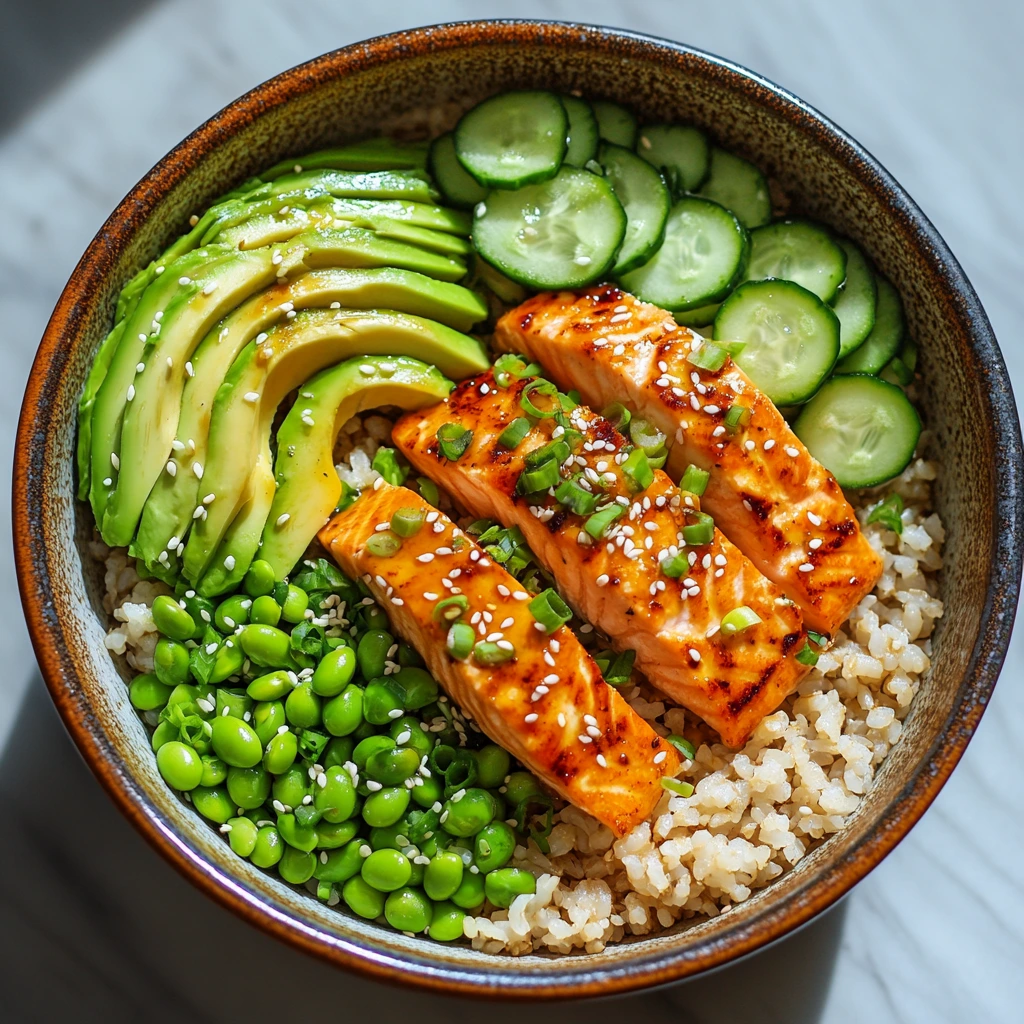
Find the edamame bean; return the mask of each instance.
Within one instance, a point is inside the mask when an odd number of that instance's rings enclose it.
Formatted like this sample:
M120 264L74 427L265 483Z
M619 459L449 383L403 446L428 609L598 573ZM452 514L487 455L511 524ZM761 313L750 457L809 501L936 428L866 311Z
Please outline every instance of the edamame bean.
M435 903L433 915L427 934L436 941L448 942L453 941L463 936L463 923L467 914L450 902Z
M431 735L422 728L420 720L412 716L408 715L395 720L390 726L389 734L399 747L408 747L416 751L421 758L433 749L434 743Z
M259 830L252 821L244 817L236 817L229 820L227 824L230 828L228 839L230 847L237 855L248 858L252 853L255 847Z
M399 850L404 849L408 844L405 833L406 823L403 819L391 826L371 828L369 835L369 845L372 850L389 848Z
M374 734L356 744L352 754L352 759L361 773L365 770L369 757L378 751L394 748L396 743L389 737L379 734Z
M385 905L385 895L373 888L364 881L361 876L357 875L346 882L341 893L342 899L351 911L359 916L370 920L378 918L383 913Z
M302 621L309 606L309 598L307 593L297 586L289 584L282 605L282 616L286 622L296 624Z
M196 787L191 793L193 806L205 817L217 824L224 824L235 816L236 806L231 800L225 787L219 785L212 787Z
M362 813L364 821L372 827L384 827L396 823L402 816L408 807L410 800L410 794L408 789L403 786L384 788L369 794L363 804Z
M229 716L217 716L212 723L212 745L215 753L230 766L245 768L252 767L259 763L262 757L263 747L257 734L248 724L240 719Z
M505 797L511 807L517 807L523 800L543 792L536 778L531 773L524 771L511 773L506 784Z
M412 873L412 866L408 858L399 851L390 849L383 849L372 852L361 864L361 877L370 885L382 892L393 892L408 884Z
M519 895L536 893L536 880L530 872L523 869L514 868L503 868L489 872L484 878L485 892L487 899L496 906L507 909Z
M387 898L384 909L385 918L391 926L397 930L415 933L423 932L429 927L433 914L433 906L429 899L418 889L408 887L392 892Z
M155 675L148 673L137 675L129 684L129 697L133 707L140 711L147 711L160 710L166 706L172 687L160 682Z
M326 697L336 697L351 683L356 671L357 655L351 648L344 646L331 651L324 656L314 672L311 682L314 693Z
M471 788L464 791L464 795L456 801L454 797L445 802L441 818L442 823L447 831L459 837L473 836L494 819L494 805L489 794L484 789Z
M300 765L294 765L273 782L272 789L273 798L285 806L291 808L301 806L304 798L309 792L310 781L307 773Z
M363 690L355 684L349 684L336 696L326 702L322 708L323 726L334 736L347 736L354 732L363 722Z
M355 809L356 799L356 790L351 778L344 768L336 766L324 770L325 784L321 785L318 777L314 792L313 806L321 812L324 820L332 823L344 821L351 817Z
M285 711L288 722L295 728L311 728L322 724L322 699L314 693L307 679L294 688L285 701Z
M247 624L249 620L249 611L253 599L237 594L227 598L218 605L214 614L214 622L218 630L226 635L232 635L238 627Z
M312 877L316 864L316 859L312 853L300 850L292 846L287 846L277 866L279 875L287 882L296 885L302 885Z
M423 885L427 895L433 900L448 900L460 887L464 872L464 863L459 855L449 852L441 852L434 856L425 867Z
M282 608L272 596L264 595L255 598L250 609L250 622L264 625L277 626L282 616Z
M463 910L474 912L482 906L485 900L485 894L484 875L475 874L468 871L464 873L462 881L458 889L451 897L451 902Z
M191 791L200 785L203 773L203 765L200 757L193 748L179 741L172 740L163 744L157 752L157 765L161 775L172 788L181 791Z
M195 619L173 598L166 595L158 595L153 601L151 609L154 623L159 631L165 636L178 641L183 641L191 638L196 628Z
M284 704L280 701L260 702L253 708L251 721L254 729L262 745L266 746L281 727L287 725Z
M215 710L216 693L210 688L202 688L184 683L173 686L167 700L167 707L179 706L182 713L186 715L199 715L206 718L211 717ZM197 703L201 698L207 706L202 707Z
M306 852L312 851L317 846L317 835L314 826L300 824L293 813L278 814L276 825L281 836L288 845Z
M387 615L379 605L373 604L363 608L362 616L364 627L370 630L388 630L390 624Z
M179 734L178 728L167 721L160 721L156 727L151 738L151 747L155 753L166 743L176 739Z
M401 642L399 646L396 659L401 667L423 667L424 661L419 652L409 645Z
M265 769L275 775L280 775L287 771L295 762L298 752L298 741L296 736L291 730L274 735L266 746L263 758L263 765Z
M383 676L387 654L394 642L393 636L387 631L380 629L369 629L359 640L357 648L357 661L359 670L365 680L371 680Z
M254 809L262 806L270 794L271 788L271 778L267 771L260 766L242 768L230 766L227 775L227 791L237 807L244 809Z
M386 786L398 786L414 775L419 767L420 759L416 751L410 748L391 747L378 750L367 759L365 773L369 778Z
M247 594L252 598L270 594L273 590L276 582L273 567L265 560L259 559L252 562L244 578L243 585Z
M318 837L317 848L323 850L333 850L345 845L355 838L361 825L357 819L350 819L342 822L333 823L322 820L316 824L315 829Z
M426 669L411 666L402 668L391 677L402 692L402 705L409 710L417 710L436 701L439 694L439 688L437 683Z
M359 873L364 861L359 849L364 845L363 840L355 840L348 843L341 849L332 850L324 857L318 857L313 876L319 880L339 884L345 882Z
M166 685L173 686L185 683L189 678L189 652L183 643L162 636L157 642L154 652L154 671L159 681Z
M443 786L440 780L435 776L423 778L423 784L412 789L412 800L421 807L431 807L434 803L439 802L443 799Z
M326 768L344 764L351 760L354 747L354 743L350 736L330 739L321 756L321 763ZM326 726L326 706L324 710Z
M246 688L247 695L257 701L270 701L282 699L291 692L293 685L291 676L285 670L278 670L260 676L250 682Z
M205 787L211 787L217 785L226 780L228 772L228 766L220 758L210 754L204 754L201 759L203 766L203 773L199 784Z
M266 825L259 828L254 848L250 856L252 863L258 867L266 869L275 865L280 861L286 845L275 826Z
M289 667L292 661L290 653L290 635L275 626L250 623L239 632L236 638L246 656L258 667L280 668Z
M240 645L230 638L220 646L215 654L213 667L210 676L210 683L220 683L240 673L244 662L245 657Z
M363 697L363 714L367 722L377 726L389 723L395 716L403 711L403 706L401 698L391 687L387 681L387 677L382 677L369 682L365 689Z
M474 753L477 763L478 773L477 782L480 787L486 789L496 789L504 784L504 780L508 776L511 763L510 755L502 748L494 744L489 744Z
M191 616L195 623L195 628L190 638L197 641L203 638L206 628L214 623L215 606L212 601L197 594L192 590L188 590L180 600L184 602L185 609Z
M216 691L215 715L219 716L228 715L245 721L245 715L251 712L254 701L243 691L220 688Z
M504 867L511 860L516 844L515 832L503 821L493 821L478 832L474 839L474 861L481 872L486 873L492 870Z

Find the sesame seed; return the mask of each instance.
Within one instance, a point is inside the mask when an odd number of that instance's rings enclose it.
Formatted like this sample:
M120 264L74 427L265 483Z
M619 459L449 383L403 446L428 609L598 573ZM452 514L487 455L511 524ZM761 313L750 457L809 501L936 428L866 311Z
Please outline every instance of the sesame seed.
M591 257L584 255L580 255L575 257L573 261L576 265L583 266L588 266L591 262Z
M820 538L815 538L810 541L808 546L813 550L820 548L823 542Z
M799 451L797 448L790 446L786 446L784 450L788 456L795 458L799 455Z
M808 510L807 515L807 519L815 526L820 526L822 521L821 517L814 513Z
M529 713L524 718L524 722L533 724L532 723L537 721L539 717L537 713Z
M774 447L776 443L774 439L770 439L765 442L763 446L765 451L770 451Z
M192 470L197 479L201 480L203 476L203 468L202 464L197 461L192 464Z
M610 578L609 578L608 574L601 574L596 578L595 582L597 586L602 587L608 584Z
M653 759L654 764L659 764L663 762L667 756L667 751L660 751Z
M603 754L599 753L596 757L597 763L603 768L607 768L607 760Z
M804 572L806 573L811 571L814 569L814 565L808 562L804 562L798 567L800 572Z
M691 659L698 662L702 659L699 651L695 648L691 648L687 651Z
M260 396L258 392L250 391L243 396L243 400L250 404L254 404L259 401Z
M523 591L516 591L512 596L515 600L520 601L529 600L531 595Z
M129 403L134 399L136 391L133 384L128 386L126 398Z
M191 277L183 276L179 278L178 284L183 286L187 285L191 283Z
M579 735L578 738L581 743L585 744L589 744L593 742L593 740L590 736L586 735Z
M224 560L224 567L229 571L234 570L236 562L234 555L227 555Z
M434 555L428 552L417 556L417 561L424 563L429 563L434 559Z

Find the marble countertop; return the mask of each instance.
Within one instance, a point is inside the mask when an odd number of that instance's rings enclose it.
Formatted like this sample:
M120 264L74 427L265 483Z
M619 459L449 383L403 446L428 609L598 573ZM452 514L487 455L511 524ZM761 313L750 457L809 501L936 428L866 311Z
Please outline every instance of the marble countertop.
M0 65L7 72L0 104L0 378L13 383L0 408L0 478L7 482L21 390L47 317L78 256L116 202L149 167L191 129L234 97L281 70L335 46L417 23L503 15L586 20L676 38L731 58L786 86L842 124L891 170L932 219L966 269L991 317L1016 385L1024 393L1024 350L1016 339L1024 306L1024 198L1019 179L1024 160L1018 49L1024 34L1024 7L997 2L831 5L791 2L684 5L665 0L643 2L436 0L429 8L386 0L363 6L319 0L265 2L197 1L65 3L1 4ZM67 739L38 677L19 607L9 544L0 548L0 609L10 627L0 688L0 1017L14 1024L74 1017L81 1021L280 1021L289 1010L311 1021L342 1006L387 1017L412 1008L430 1022L467 1009L466 1003L392 990L336 971L259 934L201 896L149 849L103 795ZM994 700L965 758L933 807L902 845L836 909L775 948L698 982L622 1000L559 1007L564 1019L610 1020L630 1008L658 1021L860 1024L864 1021L935 1024L973 1019L1000 1024L1021 1021L1019 978L1024 956L1024 891L1018 866L1024 845L1016 730L1024 719L1024 638L1017 632ZM494 1019L512 1019L513 1006L490 1005ZM10 533L9 501L0 503L0 529Z

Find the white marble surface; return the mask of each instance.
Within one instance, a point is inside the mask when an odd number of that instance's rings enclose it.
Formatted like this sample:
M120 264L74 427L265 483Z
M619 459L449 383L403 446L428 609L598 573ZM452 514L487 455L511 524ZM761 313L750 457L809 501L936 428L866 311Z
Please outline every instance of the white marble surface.
M46 23L53 3L22 9L20 33L3 33L0 67L55 77L22 81L22 92L47 92L0 133L0 378L9 384L0 406L0 474L6 483L21 391L44 323L79 254L119 198L158 158L199 122L258 81L322 51L399 27L479 16L532 16L618 25L686 41L750 66L793 90L843 125L886 165L918 201L960 258L990 314L1018 389L1024 394L1024 351L1021 347L1024 126L1020 111L1022 7L1008 2L867 4L608 2L394 2L166 0L113 27L84 63L65 75L66 49L55 49L61 23ZM409 997L344 976L264 939L194 893L145 847L102 796L63 737L37 677L18 605L9 544L0 546L0 609L7 624L6 670L0 678L0 790L4 809L0 869L0 1018L14 1022L55 1020L74 1006L79 1020L270 1020L302 992L309 1020L344 1004L396 1015L413 1005ZM1024 847L1018 737L1024 714L1024 642L1018 632L993 703L956 775L911 835L835 914L769 953L701 982L635 1000L633 1009L668 1020L874 1022L1021 1021L1020 980L1024 959L1024 898L1018 865ZM417 997L417 1013L438 1020L460 1005ZM617 1001L558 1012L610 1018L628 1007ZM252 980L258 991L236 1003L227 996ZM0 502L0 530L9 530L9 501ZM11 17L15 7L0 0L0 14ZM511 1007L487 1012L511 1017ZM90 3L97 22L104 7Z

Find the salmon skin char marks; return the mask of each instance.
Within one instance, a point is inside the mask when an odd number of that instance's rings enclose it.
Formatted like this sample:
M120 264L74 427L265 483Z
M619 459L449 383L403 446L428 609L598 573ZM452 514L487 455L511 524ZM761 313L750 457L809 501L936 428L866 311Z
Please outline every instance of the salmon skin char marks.
M528 598L518 582L447 518L410 490L385 484L365 493L324 527L318 537L346 573L364 580L388 615L395 629L420 652L437 681L489 738L506 749L560 795L622 836L649 817L663 793L661 778L675 776L682 764L676 749L653 730L602 677L597 666L569 629L562 625L550 634L536 629ZM478 665L473 655L461 662L446 651L447 623L433 619L438 601L462 594L469 600L462 621L474 625L478 639L512 643L515 657L501 665ZM366 544L399 509L419 510L425 524L390 557L376 556Z
M699 501L693 494L682 494L665 473L655 470L649 487L638 493L622 468L627 442L607 421L580 405L568 420L582 435L571 462L562 465L563 478L571 471L602 495L602 504L623 507L623 512L597 540L586 533L586 517L570 511L548 495L523 497L516 490L528 453L549 442L559 428L551 418L539 421L512 452L497 440L510 421L524 415L520 401L529 381L520 380L499 388L491 373L462 382L443 404L403 416L393 429L393 441L419 471L430 476L475 515L518 527L535 556L553 575L562 594L581 616L610 637L615 648L635 650L637 666L660 691L702 718L731 746L742 745L756 725L794 690L807 668L794 657L806 643L799 610L716 529L710 543L683 546L682 530L699 519ZM474 431L465 453L455 462L444 457L434 436L445 422L457 422ZM762 621L728 637L719 630L723 615L745 604ZM665 574L662 561L680 553L688 565L676 578Z
M882 571L882 561L861 532L855 514L834 477L811 456L775 407L730 358L717 372L698 368L687 360L700 336L677 325L670 314L607 284L583 291L538 294L501 317L494 340L499 349L520 352L540 363L556 385L575 388L587 403L599 409L618 400L666 434L670 450L667 470L677 480L691 463L711 473L702 504L732 541L800 606L808 627L832 635L876 583ZM734 403L749 408L749 418L738 429L727 426L725 419Z

